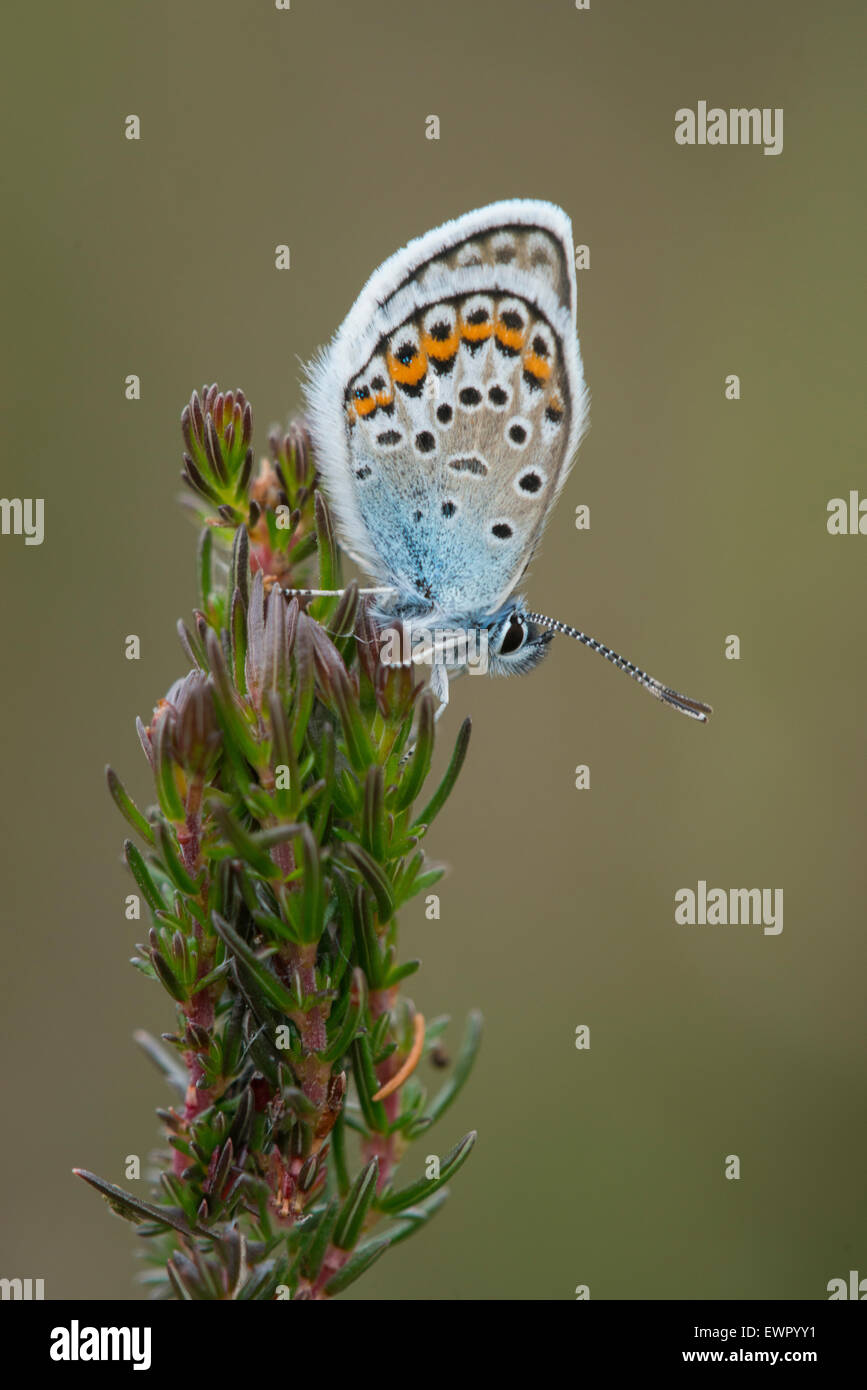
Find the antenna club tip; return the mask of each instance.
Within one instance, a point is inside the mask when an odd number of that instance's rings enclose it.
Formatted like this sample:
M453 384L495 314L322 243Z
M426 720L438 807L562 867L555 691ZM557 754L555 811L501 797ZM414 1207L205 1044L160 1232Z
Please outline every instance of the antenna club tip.
M669 705L699 722L706 723L713 710L711 706L702 702L694 700L668 688L660 692L660 698Z
M536 612L528 611L523 616L552 633L559 633L573 638L605 658L666 704L699 722L706 723L713 711L711 706L686 696L664 685L602 643L573 627Z

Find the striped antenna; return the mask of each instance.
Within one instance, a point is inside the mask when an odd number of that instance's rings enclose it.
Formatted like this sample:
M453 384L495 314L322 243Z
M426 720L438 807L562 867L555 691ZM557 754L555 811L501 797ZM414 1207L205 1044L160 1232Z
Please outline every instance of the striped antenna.
M705 722L713 710L710 706L690 698L666 686L603 644L575 628L541 614L529 612L524 615L528 620L553 632L568 635L603 656L619 669L625 672L658 699L682 713L700 722Z

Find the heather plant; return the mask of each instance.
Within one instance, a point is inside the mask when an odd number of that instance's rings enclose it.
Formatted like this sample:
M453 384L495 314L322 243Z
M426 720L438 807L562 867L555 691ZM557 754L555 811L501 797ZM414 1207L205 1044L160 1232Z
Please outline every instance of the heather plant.
M448 1183L469 1155L476 1134L466 1134L443 1156L415 1144L446 1111L467 1079L479 1045L480 1019L471 1014L455 1064L434 1095L428 1096L420 1063L450 1066L442 1044L448 1018L424 1019L405 990L420 961L400 958L397 913L411 898L429 893L443 871L423 851L429 828L455 784L467 750L469 721L464 722L440 785L428 790L434 742L434 701L414 667L383 662L380 636L354 581L341 588L341 559L305 429L298 424L270 437L270 455L254 473L251 408L241 391L222 393L214 386L194 394L182 417L187 498L201 529L198 557L199 606L179 633L188 668L137 730L154 779L156 804L139 810L111 768L108 789L136 836L125 843L125 858L151 925L132 963L170 996L176 1015L173 1032L135 1035L178 1098L159 1112L168 1147L152 1156L152 1191L147 1200L82 1169L75 1170L145 1237L146 1281L155 1297L186 1299L324 1299L343 1292L394 1244L420 1231L445 1201ZM312 584L339 593L312 598L283 592Z

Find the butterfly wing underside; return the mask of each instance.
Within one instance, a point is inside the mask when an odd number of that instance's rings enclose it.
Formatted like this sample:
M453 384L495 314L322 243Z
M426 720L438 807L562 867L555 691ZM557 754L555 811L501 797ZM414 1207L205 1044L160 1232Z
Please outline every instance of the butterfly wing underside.
M547 517L566 478L586 420L586 397L575 330L576 302L571 227L564 213L550 204L518 200L473 212L411 243L374 273L324 357L313 368L308 394L311 430L318 459L346 546L379 581L395 585L402 598L456 617L492 613L511 593L530 561Z

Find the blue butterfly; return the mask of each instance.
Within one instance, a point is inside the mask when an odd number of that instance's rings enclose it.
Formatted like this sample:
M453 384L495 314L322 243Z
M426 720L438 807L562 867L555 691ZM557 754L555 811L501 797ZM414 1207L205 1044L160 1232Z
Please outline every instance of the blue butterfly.
M379 626L410 634L413 658L432 661L431 685L444 707L451 675L478 665L466 653L480 653L493 674L520 674L539 664L556 632L569 635L606 657L665 703L704 723L711 708L675 692L586 634L529 609L517 591L566 479L586 426L588 403L576 331L576 283L571 223L562 209L543 201L510 199L466 214L412 241L375 270L328 348L310 365L306 392L309 424L319 471L346 551L376 580L373 615Z

